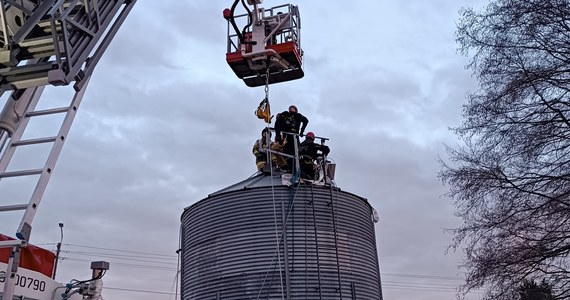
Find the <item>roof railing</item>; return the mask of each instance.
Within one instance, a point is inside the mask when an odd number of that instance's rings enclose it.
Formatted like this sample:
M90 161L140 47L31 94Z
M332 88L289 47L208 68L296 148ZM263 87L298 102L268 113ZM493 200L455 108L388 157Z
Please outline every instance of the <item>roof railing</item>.
M266 153L270 153L267 157L267 164L269 167L272 163L272 156L277 155L291 159L294 161L295 167L290 169L291 173L300 177L301 167L299 149L299 142L298 138L305 136L298 133L292 132L281 131L281 134L293 136L294 148L294 155L275 150L272 150L270 146L265 149ZM322 178L315 178L314 182L321 181L325 183L333 184L335 174L336 164L328 160L326 155L322 155L322 160L317 160L317 164L320 168L319 173L322 172ZM327 137L315 136L315 139L319 139L321 145L325 145L325 141L331 140ZM271 145L272 141L270 136L266 136L266 145ZM275 128L269 127L270 132L275 132Z

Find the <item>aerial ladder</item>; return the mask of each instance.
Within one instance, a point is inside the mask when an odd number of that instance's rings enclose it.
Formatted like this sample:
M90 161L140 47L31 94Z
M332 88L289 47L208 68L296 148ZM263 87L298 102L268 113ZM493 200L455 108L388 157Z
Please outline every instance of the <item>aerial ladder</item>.
M23 215L15 233L16 238L0 241L0 249L11 249L5 273L0 270L0 282L4 283L1 300L12 300L18 275L22 249L27 246L30 238L33 220L45 190L94 69L136 2L136 0L0 0L0 96L10 93L0 114L0 181L11 178L32 177L37 182L27 203L11 203L10 199L0 199L0 212L23 211ZM12 170L10 164L16 152L30 145L52 145L44 165L33 169ZM56 135L30 139L26 139L24 133L31 119L38 117L61 114L63 120ZM44 109L36 109L45 87L50 86L73 86L73 95L69 105ZM96 267L98 276L102 276L107 265L103 263ZM86 299L99 299L100 295L91 291L86 293ZM24 295L16 295L23 299Z

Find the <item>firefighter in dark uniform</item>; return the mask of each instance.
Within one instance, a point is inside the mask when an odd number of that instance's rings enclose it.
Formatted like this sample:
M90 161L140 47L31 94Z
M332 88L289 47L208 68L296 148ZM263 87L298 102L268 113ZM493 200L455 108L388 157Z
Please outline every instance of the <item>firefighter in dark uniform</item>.
M277 115L275 126L276 135L276 139L279 143L283 138L287 141L283 149L283 153L295 156L295 145L294 140L297 139L297 145L299 142L298 136L285 133L291 133L303 135L309 121L306 117L299 113L295 105L291 105L288 110L281 113ZM287 157L289 166L294 166L293 159Z
M301 168L301 175L303 178L312 180L315 179L315 175L314 162L320 155L325 156L330 153L330 149L328 146L314 143L315 137L314 132L308 132L304 141L300 144L299 148L299 152Z

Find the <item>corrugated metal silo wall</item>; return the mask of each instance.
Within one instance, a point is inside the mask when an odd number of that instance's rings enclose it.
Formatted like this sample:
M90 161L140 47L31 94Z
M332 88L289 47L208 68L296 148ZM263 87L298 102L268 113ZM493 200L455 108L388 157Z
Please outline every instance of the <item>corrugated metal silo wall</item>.
M281 204L290 215L286 221L290 299L382 299L380 283L380 278L371 208L365 200L352 194L327 187L303 185L293 194L290 188L284 186L251 188L215 195L201 201L186 209L182 216L182 300L209 299L282 299L282 283L285 291L284 251L282 242L277 256L277 240L282 231ZM273 194L275 198L276 219L274 215Z

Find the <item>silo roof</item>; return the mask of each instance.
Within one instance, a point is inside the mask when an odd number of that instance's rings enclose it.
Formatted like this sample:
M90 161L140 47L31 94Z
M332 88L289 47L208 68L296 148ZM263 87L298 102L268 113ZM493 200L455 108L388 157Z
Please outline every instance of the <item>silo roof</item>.
M287 180L287 184L284 184L285 180L283 180L282 175L291 176L291 174L276 171L270 174L259 172L253 175L246 179L212 193L208 195L208 198L226 193L231 192L256 188L268 187L275 186L290 186L289 180ZM362 199L363 201L368 202L366 198L348 192L350 194ZM342 191L339 187L334 184L333 188L338 191ZM347 193L347 191L343 191L343 192Z
M285 173L279 172L274 172L271 174L267 174L259 172L246 179L234 184L215 192L210 194L209 196L212 196L234 191L242 190L246 189L264 187L272 186L283 185L282 180L282 175Z

